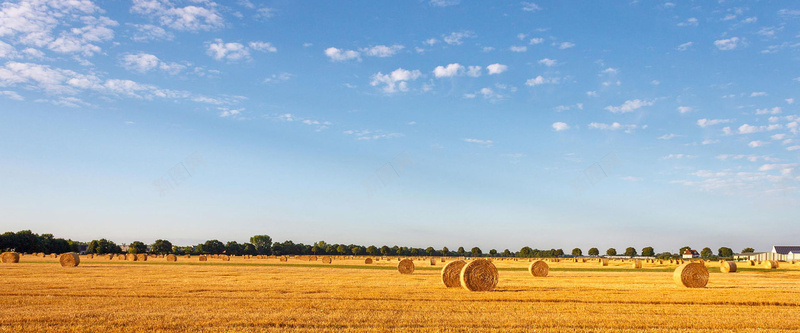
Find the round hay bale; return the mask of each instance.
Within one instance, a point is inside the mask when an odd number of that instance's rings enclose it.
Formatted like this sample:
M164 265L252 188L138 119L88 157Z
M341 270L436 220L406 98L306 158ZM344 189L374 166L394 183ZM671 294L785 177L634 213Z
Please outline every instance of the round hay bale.
M709 273L707 268L702 263L686 263L677 267L673 274L673 278L677 285L689 288L701 288L705 287L709 279Z
M461 270L460 277L461 286L470 291L493 291L498 283L499 274L494 264L490 260L482 259L477 259L465 265Z
M777 269L779 266L778 262L773 260L767 260L762 262L762 266L765 268L770 269Z
M112 254L108 254L107 257L108 260L112 260L114 259L114 255Z
M136 260L139 261L147 261L148 256L146 255L148 254L139 253L141 254L136 254Z
M663 260L659 260L658 263L660 264L664 264L664 261Z
M549 273L549 265L545 262L541 260L539 260L530 264L528 270L534 277L546 277Z
M169 254L165 256L167 262L176 262L177 260L177 256L173 254Z
M229 261L231 260L230 256L226 255L224 255L220 256L221 260L224 261Z
M325 264L331 264L332 262L332 258L329 256L326 256L322 257L322 262Z
M446 260L443 256L440 261L443 263L447 261Z
M73 252L68 252L70 253L65 253L61 254L59 258L59 262L62 267L76 267L78 266L80 262L80 258L78 254Z
M452 261L444 266L441 272L442 283L443 282L447 288L456 288L461 286L460 281L460 275L461 271L466 264L463 260L455 260L457 261Z
M317 261L317 256L313 255L315 256L309 256L308 260L311 261Z
M199 257L199 261L208 261L208 257L204 255L200 255Z
M430 264L431 266L435 266L436 264L436 260L434 259L430 259Z
M286 262L288 261L288 257L286 256L281 256L279 259L280 262Z
M720 271L723 273L732 273L737 271L737 266L735 262L731 261L721 261L720 266Z
M19 263L20 258L20 254L15 252L3 252L0 256L2 263Z
M411 274L415 271L415 266L412 259L404 259L399 262L397 267L398 271L402 274Z
M135 254L126 254L126 260L133 261L137 261L138 259L137 255Z
M608 259L600 259L599 262L601 266L608 266L608 261L609 263Z
M638 260L634 260L633 265L632 265L634 269L641 269L643 265L643 264L641 260L637 259Z
M366 258L364 261L365 264L372 264L373 262L374 261L370 258Z

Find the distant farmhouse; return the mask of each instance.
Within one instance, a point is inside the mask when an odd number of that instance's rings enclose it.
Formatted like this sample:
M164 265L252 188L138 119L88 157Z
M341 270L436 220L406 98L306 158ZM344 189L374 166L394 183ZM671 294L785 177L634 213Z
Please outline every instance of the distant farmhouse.
M700 254L695 250L690 249L686 249L682 255L682 258L685 259L692 259L699 258L700 256Z
M772 251L770 252L765 252L743 253L734 255L734 259L739 260L750 260L759 261L770 260L785 261L800 260L800 246L773 246Z

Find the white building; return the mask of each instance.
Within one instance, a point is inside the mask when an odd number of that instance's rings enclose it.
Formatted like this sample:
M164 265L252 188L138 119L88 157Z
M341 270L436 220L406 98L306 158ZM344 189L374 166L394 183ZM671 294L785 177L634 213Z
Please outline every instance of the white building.
M735 259L740 260L750 260L761 261L768 260L785 261L800 260L800 246L773 246L772 251L768 252L744 253L735 255Z

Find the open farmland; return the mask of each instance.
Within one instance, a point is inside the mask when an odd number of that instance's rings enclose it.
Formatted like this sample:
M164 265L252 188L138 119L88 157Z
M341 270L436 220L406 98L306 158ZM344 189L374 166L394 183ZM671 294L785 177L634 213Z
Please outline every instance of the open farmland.
M335 260L329 265L316 261L233 258L229 261L179 257L177 262L168 262L163 258L152 258L145 262L120 261L82 256L78 268L61 268L55 258L41 258L27 255L17 264L0 264L1 292L0 331L7 332L97 332L142 331L162 332L361 331L564 331L800 331L800 264L781 263L781 268L770 270L740 264L739 273L719 273L718 262L707 263L711 276L707 288L689 289L676 286L671 273L677 265L645 263L643 269L634 269L630 262L613 261L604 268L597 263L551 262L549 276L535 279L527 272L528 260L495 262L500 274L499 284L494 292L470 292L461 288L444 288L440 279L441 261L432 267L427 260L415 260L416 269L412 275L401 275L396 271L397 260L379 260L367 266L362 259Z

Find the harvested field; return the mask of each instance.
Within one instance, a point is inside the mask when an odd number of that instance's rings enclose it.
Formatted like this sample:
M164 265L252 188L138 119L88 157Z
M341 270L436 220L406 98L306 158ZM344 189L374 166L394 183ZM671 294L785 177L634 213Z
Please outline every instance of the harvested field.
M648 263L635 270L629 262L609 261L609 266L601 267L595 262L551 262L547 279L531 279L527 261L495 261L499 274L499 282L494 292L472 292L459 288L447 288L441 283L440 266L429 266L427 261L414 260L418 267L412 275L397 274L396 260L381 260L365 266L363 259L343 259L331 264L303 261L281 262L277 259L248 260L232 256L230 261L123 261L81 256L80 267L61 269L58 259L24 256L18 265L0 265L0 277L6 287L1 290L0 332L130 331L181 332L294 332L325 331L329 332L432 331L530 332L599 331L657 332L670 331L798 331L800 324L795 318L800 307L800 266L782 264L777 270L742 265L736 274L719 273L719 262L708 262L710 277L706 288L693 289L678 287L673 280L675 265ZM742 312L749 314L731 319L731 314Z

